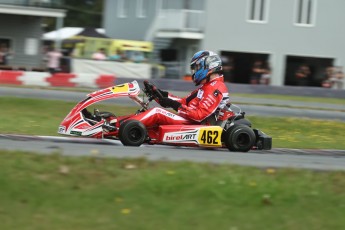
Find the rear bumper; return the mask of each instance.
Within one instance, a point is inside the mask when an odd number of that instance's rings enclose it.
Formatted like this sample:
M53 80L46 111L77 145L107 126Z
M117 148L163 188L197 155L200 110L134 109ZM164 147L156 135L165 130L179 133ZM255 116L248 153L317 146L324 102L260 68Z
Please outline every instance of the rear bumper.
M254 132L256 136L256 142L254 146L256 149L261 150L268 150L272 149L272 137L268 135L257 129L253 129Z

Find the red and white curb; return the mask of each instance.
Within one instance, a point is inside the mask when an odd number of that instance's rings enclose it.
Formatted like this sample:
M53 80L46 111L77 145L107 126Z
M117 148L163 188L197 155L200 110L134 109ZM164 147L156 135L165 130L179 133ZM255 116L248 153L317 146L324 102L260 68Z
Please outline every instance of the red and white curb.
M91 74L85 73L81 74L65 73L56 73L52 75L47 72L16 71L0 71L0 84L17 85L35 86L58 87L79 87L102 88L109 87L115 85L116 76L109 74Z

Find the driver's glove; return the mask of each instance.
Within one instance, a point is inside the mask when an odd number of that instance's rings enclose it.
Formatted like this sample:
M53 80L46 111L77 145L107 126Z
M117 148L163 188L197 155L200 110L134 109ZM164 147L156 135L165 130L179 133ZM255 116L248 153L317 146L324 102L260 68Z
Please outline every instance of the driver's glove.
M178 109L181 105L181 103L175 100L171 99L167 97L164 97L159 99L159 103L162 107L167 108L172 108L176 111L178 111Z

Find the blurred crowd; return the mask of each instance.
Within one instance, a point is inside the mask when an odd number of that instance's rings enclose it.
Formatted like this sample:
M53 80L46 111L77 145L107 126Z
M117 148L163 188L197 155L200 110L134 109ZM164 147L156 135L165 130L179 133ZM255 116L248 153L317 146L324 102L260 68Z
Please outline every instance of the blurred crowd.
M44 52L43 61L47 71L51 73L51 74L59 72L70 72L71 66L71 58L75 58L73 50L69 50L61 51L52 47L44 47ZM89 59L99 61L111 61L126 62L143 63L148 62L146 58L142 53L138 51L126 52L122 52L119 50L108 56L104 48L100 48L91 55Z
M291 63L289 67L286 68L285 85L304 86L316 86L335 89L343 89L344 79L344 74L342 66L324 65L326 68L315 63L311 65L302 62L298 65ZM272 74L272 70L268 61L264 58L248 58L244 65L242 60L237 62L236 58L231 56L222 56L224 80L228 82L245 83L255 85L261 84L262 85L267 85L271 84ZM249 68L245 71L238 71L237 68Z
M118 50L114 52L108 56L106 53L106 50L103 48L101 48L92 54L91 58L94 60L101 60L120 61L131 61L136 63L140 63L147 62L147 59L142 52L138 51L130 51L124 52L120 50Z
M0 65L7 66L8 64L8 60L11 59L13 54L9 49L6 44L0 44Z
M248 83L255 85L259 84L268 85L270 84L271 78L271 69L268 61L261 59L254 59L254 61L250 64L249 77ZM235 63L236 61L234 57L228 56L222 56L223 68L223 72L225 80L229 82L236 82L236 78L240 77L244 77L242 76L234 76L236 75L234 71L236 67Z
M343 67L337 66L330 66L328 67L327 67L324 74L324 78L322 84L323 87L328 88L343 89L343 85L344 75L342 68Z
M301 63L286 71L285 81L289 75L289 81L286 85L309 86L320 86L326 88L339 89L343 89L344 85L344 73L342 67L330 65L324 68L323 72L321 74L322 66L317 66L318 71L315 71L315 65L311 66L305 63ZM254 58L245 65L237 66L236 58L229 56L222 56L224 80L228 82L245 83L255 85L270 85L272 77L272 70L269 63L266 58ZM50 46L43 47L43 63L42 68L31 68L32 71L47 71L52 74L59 72L69 73L71 70L71 61L74 57L73 50L63 50L61 51ZM122 52L120 49L108 55L104 48L100 48L93 53L89 58L90 60L101 61L114 61L121 62L144 63L148 61L143 52L137 51L130 51ZM9 60L15 55L5 44L0 44L0 69L7 70L15 69L16 70L26 70L26 67L18 67L14 68L9 65ZM240 72L241 74L235 71L240 68L245 69L245 72Z

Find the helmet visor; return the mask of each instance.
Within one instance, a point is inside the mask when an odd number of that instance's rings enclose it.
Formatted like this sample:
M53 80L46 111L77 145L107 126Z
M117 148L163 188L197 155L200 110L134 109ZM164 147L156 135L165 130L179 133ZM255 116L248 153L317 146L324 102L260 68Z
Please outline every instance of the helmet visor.
M194 63L192 64L191 65L191 73L194 74L201 68L201 64L199 63Z

